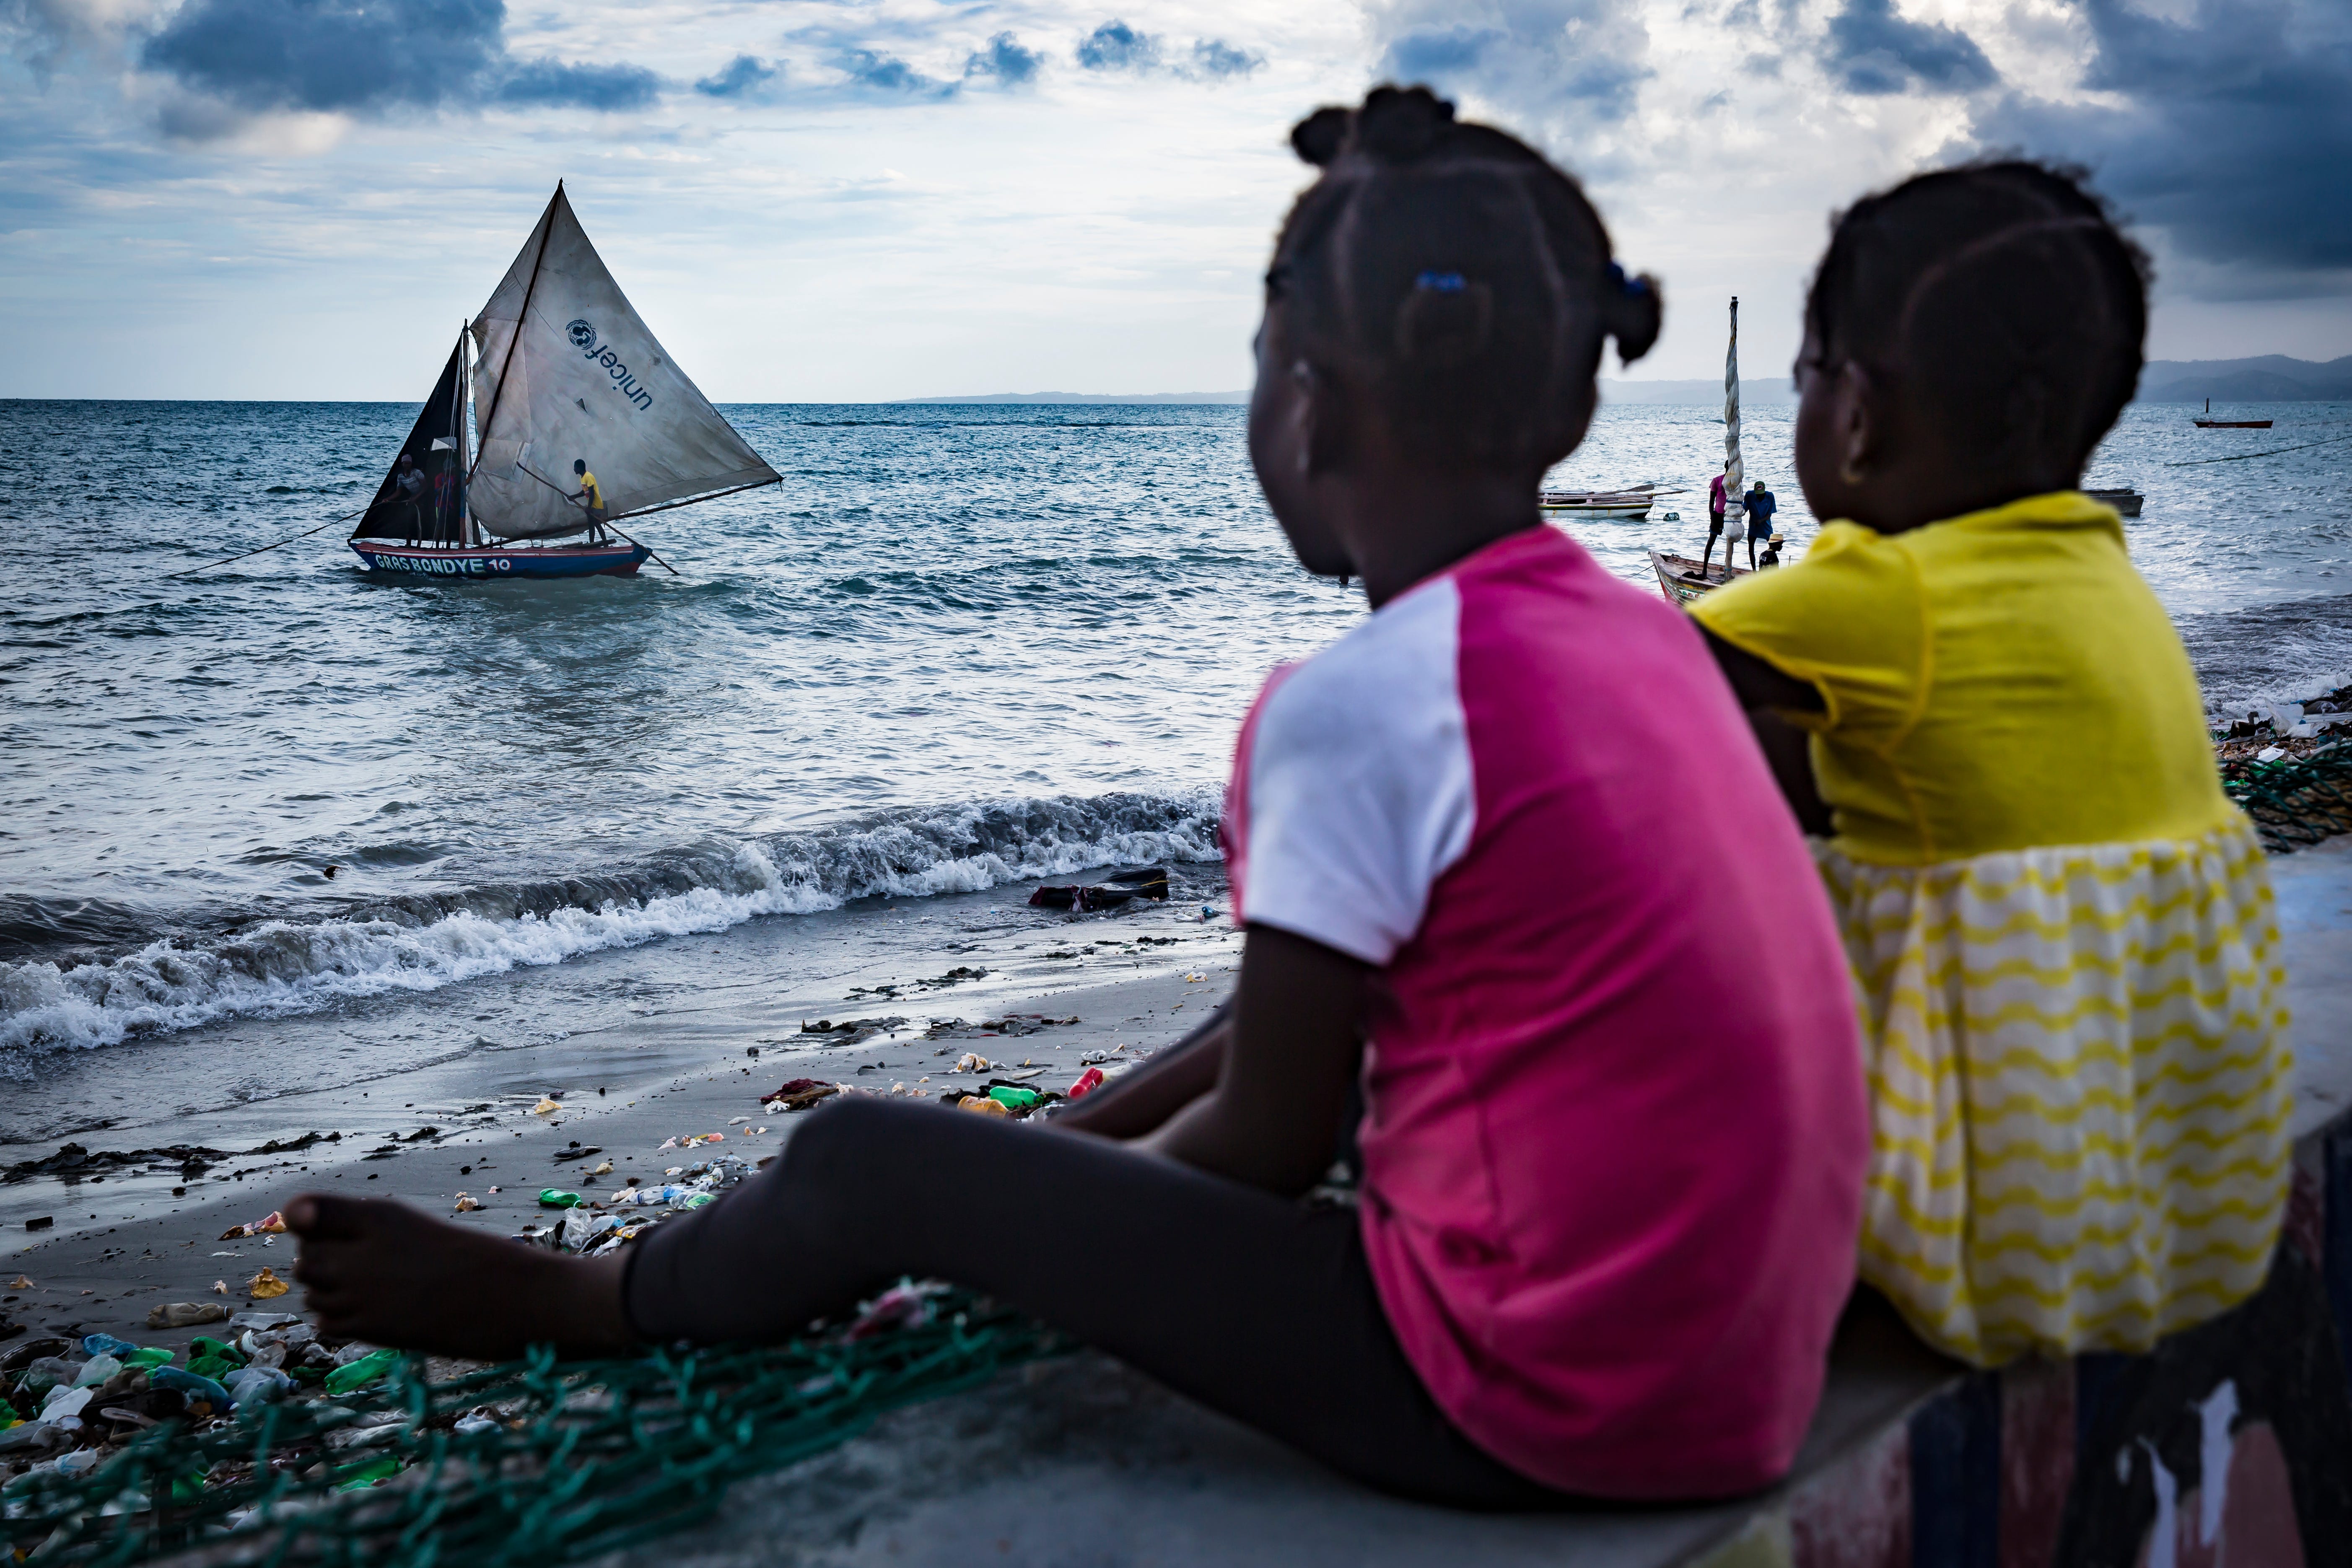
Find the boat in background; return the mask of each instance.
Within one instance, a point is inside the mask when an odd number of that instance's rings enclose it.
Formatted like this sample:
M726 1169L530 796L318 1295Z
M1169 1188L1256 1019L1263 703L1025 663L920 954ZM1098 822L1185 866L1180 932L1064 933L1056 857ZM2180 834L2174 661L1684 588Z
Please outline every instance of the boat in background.
M1540 508L1547 517L1595 517L1622 521L1645 520L1658 498L1683 493L1679 488L1669 488L1652 482L1611 491L1543 490L1540 494Z
M1675 603L1687 605L1713 590L1750 573L1750 569L1727 565L1716 567L1680 554L1662 552L1654 548L1647 553L1664 595Z
M746 444L661 347L623 293L581 227L560 183L539 222L488 303L461 333L442 375L348 543L373 573L399 577L546 578L633 574L656 553L614 523L780 481L780 476ZM597 479L604 507L593 514L572 475L577 461Z
M2118 489L2091 489L2084 491L2089 498L2110 507L2125 519L2140 517L2145 497L2132 488Z
M2205 416L2194 418L2192 422L2198 428L2226 428L2267 429L2273 426L2273 421L2270 419L2252 420L2218 420L2210 417L2210 397L2205 399Z

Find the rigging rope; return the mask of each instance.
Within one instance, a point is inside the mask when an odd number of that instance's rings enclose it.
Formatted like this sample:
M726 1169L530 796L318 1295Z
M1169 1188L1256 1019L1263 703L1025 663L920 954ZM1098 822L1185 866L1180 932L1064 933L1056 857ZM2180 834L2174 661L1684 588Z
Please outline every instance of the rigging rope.
M162 580L170 580L257 555L310 536L323 530L362 516L373 509L376 502L372 502L355 510L330 520L302 532L261 547L229 557L205 563L182 571L165 574Z
M2307 449L2352 440L2352 433L2320 441L2261 451L2212 458L2167 462L2164 467L2200 466L2209 464L2249 459Z

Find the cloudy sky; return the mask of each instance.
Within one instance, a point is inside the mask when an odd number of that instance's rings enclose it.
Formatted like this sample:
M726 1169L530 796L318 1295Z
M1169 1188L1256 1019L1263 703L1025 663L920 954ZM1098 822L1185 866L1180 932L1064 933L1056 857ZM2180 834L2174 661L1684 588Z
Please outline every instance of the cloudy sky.
M1989 148L2019 148L2087 163L2159 259L2157 358L2352 353L2352 4L2318 0L1298 0L1279 5L897 0L577 0L561 8L498 0L0 0L0 395L419 398L463 319L488 296L559 177L623 285L683 365L719 400L847 400L1015 390L1135 392L1240 388L1270 232L1304 174L1283 143L1295 118L1385 79L1428 81L1544 146L1591 185L1629 263L1665 279L1669 327L1642 377L1719 374L1725 299L1740 294L1748 373L1785 370L1801 289L1833 207L1912 170Z

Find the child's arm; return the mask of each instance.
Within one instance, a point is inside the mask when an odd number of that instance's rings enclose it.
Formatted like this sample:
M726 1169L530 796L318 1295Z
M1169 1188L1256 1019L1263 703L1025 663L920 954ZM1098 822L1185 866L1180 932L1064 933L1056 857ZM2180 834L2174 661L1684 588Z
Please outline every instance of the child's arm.
M1733 646L1702 626L1706 641L1747 714L1776 780L1801 829L1809 835L1826 836L1833 831L1830 811L1818 794L1804 733L1780 715L1787 711L1819 713L1827 710L1820 689Z
M1306 1193L1328 1171L1350 1083L1359 1068L1370 966L1328 947L1276 928L1252 925L1246 938L1231 1038L1215 1087L1170 1120L1142 1145L1181 1162L1286 1196Z
M1109 1080L1046 1124L1055 1130L1083 1131L1117 1139L1137 1138L1152 1131L1216 1086L1232 1036L1232 1008L1227 1005L1173 1045L1158 1052L1142 1064Z

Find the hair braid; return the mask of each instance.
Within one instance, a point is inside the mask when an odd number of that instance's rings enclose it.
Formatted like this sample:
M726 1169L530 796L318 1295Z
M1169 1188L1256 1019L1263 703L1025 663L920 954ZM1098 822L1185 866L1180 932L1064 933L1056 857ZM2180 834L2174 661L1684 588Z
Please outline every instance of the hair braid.
M1424 89L1381 87L1358 110L1322 109L1293 129L1293 148L1324 173L1298 199L1284 226L1266 279L1269 301L1285 303L1301 348L1344 361L1364 374L1398 434L1422 458L1461 467L1551 463L1570 447L1589 410L1602 338L1614 335L1627 362L1645 353L1657 335L1659 303L1654 284L1628 282L1612 261L1607 230L1574 182L1522 142L1491 127L1455 121L1452 106Z

